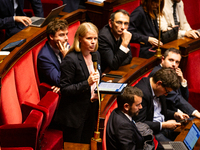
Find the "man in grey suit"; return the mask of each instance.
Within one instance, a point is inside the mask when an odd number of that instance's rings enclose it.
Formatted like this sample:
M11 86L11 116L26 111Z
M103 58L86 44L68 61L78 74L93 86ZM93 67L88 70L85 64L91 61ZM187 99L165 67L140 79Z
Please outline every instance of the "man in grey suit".
M106 146L108 150L112 149L113 150L126 150L124 149L138 150L143 149L144 141L144 139L138 130L132 118L133 116L137 116L140 110L141 108L142 110L142 104L141 106L143 94L141 90L135 87L126 87L121 95L120 94L117 98L118 109L117 107L111 114L108 121L106 129Z

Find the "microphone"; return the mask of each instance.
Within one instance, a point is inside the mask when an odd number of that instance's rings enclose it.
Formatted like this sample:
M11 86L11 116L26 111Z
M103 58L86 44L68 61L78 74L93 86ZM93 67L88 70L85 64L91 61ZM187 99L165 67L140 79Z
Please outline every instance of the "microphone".
M100 95L98 86L98 82L96 82L97 90L98 99L99 103L98 115L97 122L97 129L94 133L94 138L92 138L96 141L101 141L99 129L100 114L101 103L100 99ZM95 73L97 70L97 62L98 58L96 53L92 53L92 59L94 67Z
M97 70L97 59L98 61L97 54L96 53L92 53L92 59L94 67L95 73Z

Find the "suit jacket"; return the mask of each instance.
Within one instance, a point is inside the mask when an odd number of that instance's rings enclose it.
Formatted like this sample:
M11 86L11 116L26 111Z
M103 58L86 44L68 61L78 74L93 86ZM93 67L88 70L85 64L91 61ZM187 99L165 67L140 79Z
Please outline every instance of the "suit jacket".
M117 70L119 67L130 63L132 59L131 49L130 48L130 44L128 47L130 50L127 54L121 50L119 48L122 42L122 41L121 37L119 41L116 41L116 40L110 30L110 28L108 24L105 26L100 30L98 40L99 46L98 50L101 56L102 73L108 66L109 68L113 70Z
M41 50L38 54L37 61L37 65L38 71L40 82L44 82L48 84L53 86L54 85L59 87L60 85L60 77L61 73L60 66L60 62L58 60L57 56L56 56L54 51L53 50L50 46L48 42L48 40Z
M91 99L91 89L89 85L87 80L89 76L89 72L82 54L81 52L80 52L73 51L68 54L65 57L62 61L61 66L61 76L60 80L61 94L61 100L56 114L55 121L65 126L69 127L78 128L84 121L85 120L88 108L91 106L90 97ZM100 56L98 52L94 52L98 54L98 69L101 75L100 66ZM95 112L90 112L93 113Z
M150 15L146 12L144 10L142 6L139 6L131 13L130 18L130 23L129 28L128 30L132 33L132 37L131 42L134 43L140 43L140 50L139 57L145 58L149 58L155 54L155 52L152 52L148 50L153 46L148 42L148 38L151 37L158 38L158 28L157 19L153 20L151 19Z
M170 27L171 27L175 25L174 23L173 12L173 2L170 0L165 0L165 2L163 10L163 17L161 17L161 30L167 30L169 26ZM184 5L182 0L178 3L177 2L177 6L176 6L179 19L180 23L180 27L178 35L179 39L180 38L182 37L180 32L184 30L185 31L191 30L191 28L186 18L184 11Z
M6 38L8 38L25 28L25 26L21 23L19 23L15 22L13 18L14 14L14 9L10 0L1 0L0 3L0 28L6 29ZM42 5L40 0L30 0L35 16L42 17L43 17L43 10ZM24 8L24 0L17 0L18 2L18 7L16 11L16 15L19 16L26 16L26 15L23 10Z
M177 91L173 91L169 92L167 96L166 97L168 110L169 109L176 111L178 110L176 109L179 109L184 112L188 114L189 115L191 115L195 109L190 103L188 103L189 92L188 87L184 87L180 86L180 87ZM149 77L152 77L155 73L157 71L161 69L162 67L159 65L155 67L154 68L150 74L149 73Z
M135 124L131 121L117 108L111 113L111 114L107 123L106 132L106 146L108 150L143 150L144 140L142 136L138 130Z
M153 130L154 134L157 134L160 130L160 123L158 122L153 122L154 111L153 96L150 84L149 78L142 78L135 86L142 90L142 91L144 95L142 99L142 107L143 107L140 111L138 116L135 118L134 119L137 123L138 121L143 122L149 125L152 130ZM161 112L165 117L165 121L169 120L170 119L174 119L174 115L175 111L170 111L172 110L167 109L167 106L165 96L161 96L159 97L161 104Z

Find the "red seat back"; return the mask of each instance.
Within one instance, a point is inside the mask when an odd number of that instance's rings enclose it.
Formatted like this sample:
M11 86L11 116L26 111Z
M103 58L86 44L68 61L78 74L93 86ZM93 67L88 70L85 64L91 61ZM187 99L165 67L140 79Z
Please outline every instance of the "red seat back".
M126 10L129 14L133 13L131 12L140 5L140 0L137 0L130 2L114 7L113 8L113 12L117 11L116 10L122 9Z
M188 57L187 64L184 75L187 80L189 90L190 89L196 89L200 90L200 65L199 67L200 61L200 50L196 50L198 51L195 51L191 53L189 53Z
M34 67L33 62L33 58L32 51L29 51L29 52L19 59L13 67L15 72L15 80L17 93L20 104L24 103L25 101L36 105L39 103L40 99L37 83L35 75Z
M199 18L200 18L200 1L198 0L183 0L184 6L184 10L187 20L190 25L192 29L200 29L200 19L196 19Z
M1 83L2 81L1 94L1 105L0 114L1 116L0 125L7 124L21 124L22 122L22 114L20 106L18 99L18 95L17 94L15 81L14 68L10 69L8 73L3 77Z
M70 45L70 47L73 43L75 34L80 24L80 21L78 21L74 23L69 26L68 31L69 31L68 36L68 42Z

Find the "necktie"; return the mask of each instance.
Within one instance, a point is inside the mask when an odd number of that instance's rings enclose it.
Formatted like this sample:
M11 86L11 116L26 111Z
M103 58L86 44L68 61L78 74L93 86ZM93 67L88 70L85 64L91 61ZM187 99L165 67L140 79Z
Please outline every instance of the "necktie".
M177 17L176 12L176 7L177 3L175 2L173 5L173 16L175 25L178 25Z

